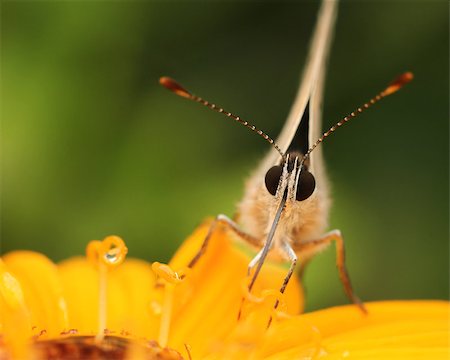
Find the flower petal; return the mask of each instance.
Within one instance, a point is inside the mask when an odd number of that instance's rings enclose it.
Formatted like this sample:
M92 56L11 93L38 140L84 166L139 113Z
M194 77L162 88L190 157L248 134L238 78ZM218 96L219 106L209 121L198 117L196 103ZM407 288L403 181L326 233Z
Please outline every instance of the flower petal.
M99 311L99 274L96 268L84 258L80 257L76 257L64 261L59 264L59 271L63 284L64 294L67 304L69 316L70 327L77 329L79 333L86 334L94 334L98 331ZM128 313L126 295L119 281L113 276L108 276L107 285L107 315L106 328L114 333L118 333L123 330L128 318L127 311Z
M420 359L424 358L441 359L448 359L449 354L449 303L441 301L385 301L366 304L369 314L364 316L354 305L341 306L297 316L274 325L259 342L254 343L251 350L241 344L240 351L236 351L231 358L252 357L258 359L303 359L314 358L341 359L345 358L366 359Z
M119 267L110 273L121 284L124 294L126 294L126 317L124 325L125 329L135 336L156 339L159 324L158 317L151 310L151 305L150 301L155 297L154 293L155 277L150 264L144 261L136 259L128 259Z
M5 345L11 350L11 355L15 358L27 358L28 341L32 335L30 317L27 310L22 288L19 282L9 271L5 263L0 258L0 332L4 337ZM7 357L7 355L2 353L3 349L0 348L0 358Z
M194 267L187 275L185 281L181 284L176 286L174 298L176 299L168 344L182 353L186 343L190 346L192 358L198 358L217 348L217 344L225 338L238 324L238 316L245 293L243 289L247 281L247 267L252 255L241 245L222 227L218 227L211 237L207 251ZM211 223L207 223L197 229L191 237L187 239L175 255L170 264L173 269L183 269L193 258L200 248ZM287 267L267 261L264 265L252 293L258 295L264 289L279 289L287 272ZM294 276L286 289L286 293L283 299L286 303L287 312L291 314L297 314L303 307L303 299L300 285L298 279ZM263 332L270 318L270 313L264 312L258 312L258 317ZM271 311L275 300L269 304Z
M8 268L14 276L20 283L23 290L25 301L31 317L31 325L35 327L38 332L44 330L49 337L60 335L60 331L68 326L67 310L62 291L62 287L57 268L48 258L41 254L30 251L15 251L5 255L3 259Z

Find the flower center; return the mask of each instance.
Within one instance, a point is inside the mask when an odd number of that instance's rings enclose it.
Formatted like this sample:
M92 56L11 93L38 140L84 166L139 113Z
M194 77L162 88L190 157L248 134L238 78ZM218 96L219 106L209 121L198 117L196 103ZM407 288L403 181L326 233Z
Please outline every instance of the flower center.
M134 359L136 358L150 360L154 359L163 360L175 360L184 359L179 352L169 348L162 348L154 341L138 342L122 337L108 335L99 343L94 336L75 336L51 340L37 341L34 346L34 354L37 359L71 359L76 360L93 359L106 359L110 360L129 359Z

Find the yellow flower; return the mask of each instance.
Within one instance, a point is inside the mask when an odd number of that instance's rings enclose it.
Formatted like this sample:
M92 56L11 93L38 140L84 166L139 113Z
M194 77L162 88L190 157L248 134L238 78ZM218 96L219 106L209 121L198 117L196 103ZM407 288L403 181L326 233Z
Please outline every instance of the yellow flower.
M367 303L368 315L364 315L353 305L339 307L303 314L303 294L298 278L293 278L282 297L277 290L286 272L286 268L278 264L266 263L251 295L246 292L246 277L247 265L252 255L251 250L234 239L223 228L218 228L211 239L207 252L191 270L186 266L198 250L208 230L208 224L203 224L187 239L168 265L133 259L124 260L126 247L119 237L108 237L102 242L94 241L89 244L86 257L71 258L56 265L41 254L25 251L19 251L6 254L0 264L0 359L85 359L246 359L440 359L449 359L449 304L443 301L398 301ZM276 300L280 300L280 307L275 312L273 306Z

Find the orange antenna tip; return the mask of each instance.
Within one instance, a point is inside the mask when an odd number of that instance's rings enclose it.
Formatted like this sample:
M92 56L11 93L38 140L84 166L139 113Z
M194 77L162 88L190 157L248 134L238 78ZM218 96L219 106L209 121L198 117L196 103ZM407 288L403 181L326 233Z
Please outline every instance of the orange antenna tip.
M272 138L262 131L258 129L253 125L237 116L210 102L200 97L189 92L185 89L178 83L170 77L162 77L158 80L160 84L176 94L180 96L196 102L216 112L221 113L253 131L263 138L275 148L282 157L284 157L284 154L279 147Z
M169 77L162 77L159 79L159 83L163 86L169 90L182 97L187 98L192 98L192 94L190 93L185 89L178 83L176 81Z
M412 80L413 80L414 76L412 72L405 72L394 80L383 92L383 96L386 96L396 92L397 91Z
M412 72L405 72L389 84L387 88L362 106L358 108L347 116L345 117L334 125L327 131L311 146L303 157L300 164L301 166L309 156L312 151L329 136L346 123L379 101L383 98L389 95L394 93L400 89L406 84L412 80L414 76Z

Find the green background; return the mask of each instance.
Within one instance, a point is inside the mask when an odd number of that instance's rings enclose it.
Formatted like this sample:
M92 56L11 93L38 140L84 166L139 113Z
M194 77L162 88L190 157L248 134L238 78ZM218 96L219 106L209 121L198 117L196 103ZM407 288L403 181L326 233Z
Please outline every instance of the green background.
M274 136L279 133L297 88L318 6L316 2L203 2L3 1L1 7L2 193L1 226L2 252L23 248L41 251L56 261L82 253L88 241L116 233L126 240L131 256L166 262L178 246L205 217L223 213L231 216L243 190L243 182L269 147L258 137L217 114L170 94L156 83L161 75L170 75L200 95L247 119ZM329 126L378 92L397 75L408 69L415 73L415 81L347 126L323 144L334 200L330 228L340 228L345 236L349 269L357 292L362 299L448 298L448 2L400 1L396 2L343 2L340 7L335 39L331 51L324 104L324 124ZM330 248L312 261L306 274L308 310L346 302L334 264L334 249Z

